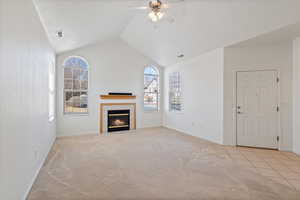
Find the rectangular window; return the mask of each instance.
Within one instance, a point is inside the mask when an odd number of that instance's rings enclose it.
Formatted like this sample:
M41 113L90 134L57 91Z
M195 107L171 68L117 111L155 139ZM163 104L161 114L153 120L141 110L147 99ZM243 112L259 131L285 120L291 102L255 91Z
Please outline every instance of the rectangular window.
M55 117L55 64L53 63L52 62L50 66L49 64L49 101L48 99L49 107L49 113L48 119L49 117L49 122L50 122L54 121Z
M175 112L178 111L182 111L182 99L181 80L181 76L180 72L171 72L169 76L169 111Z

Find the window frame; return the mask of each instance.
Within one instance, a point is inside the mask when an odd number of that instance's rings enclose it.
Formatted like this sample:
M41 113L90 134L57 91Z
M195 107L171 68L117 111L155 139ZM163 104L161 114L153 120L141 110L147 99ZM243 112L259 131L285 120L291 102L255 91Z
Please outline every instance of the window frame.
M160 71L156 66L152 65L147 65L149 66L144 67L143 74L143 82L144 80L143 86L144 90L143 88L143 108L144 112L159 112L160 110L160 92L161 88L159 87L161 87L160 78ZM146 74L145 71L148 68L152 68L156 71L157 75L154 76L157 76L158 84L158 89L156 93L154 92L145 92L145 75L153 76L153 74ZM145 109L145 94L148 94L146 93L152 94L156 94L157 96L157 101L156 108L154 109L148 109L150 110Z
M184 110L183 105L183 83L182 72L180 71L173 71L168 74L168 111L172 113L183 113ZM179 75L179 81L180 97L180 110L172 109L170 99L171 101L170 93L175 89L171 89L170 81L172 74L173 74L176 73Z
M71 115L78 116L88 116L89 114L89 97L90 79L90 65L88 61L82 56L74 55L72 55L65 58L62 65L62 79L63 85L62 89L63 97L63 115L68 116L73 116ZM78 91L73 89L69 89L65 89L65 63L72 58L78 58L84 61L87 65L87 74L88 78L87 83L87 90L81 90L79 89ZM69 91L74 92L86 92L87 94L87 112L66 112L66 90ZM73 83L73 76L72 78L72 85Z
M56 67L55 62L51 62L50 66L49 64L48 79L48 115L48 122L52 123L51 122L55 121L56 117ZM52 102L54 104L51 104L51 100Z

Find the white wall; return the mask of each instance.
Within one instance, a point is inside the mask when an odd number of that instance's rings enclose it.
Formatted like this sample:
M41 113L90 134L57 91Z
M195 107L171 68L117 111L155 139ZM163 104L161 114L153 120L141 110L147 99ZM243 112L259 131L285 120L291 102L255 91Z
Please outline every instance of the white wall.
M224 143L230 145L236 145L235 114L235 109L236 105L235 98L235 71L252 70L277 69L280 74L280 111L281 141L280 150L292 150L292 77L292 42L285 42L287 43L269 46L258 46L229 48L225 48L224 88Z
M17 200L24 199L32 184L55 138L55 122L48 123L48 74L50 62L55 64L55 56L53 51L50 47L45 33L33 4L31 0L1 0L0 9L0 66L1 110L0 115L1 139L0 143L1 149L0 160L1 164L0 179L0 199L7 200Z
M223 68L224 60L223 49L216 49L216 50L203 54L191 60L168 67L165 71L165 101L164 126L175 129L191 135L206 139L218 143L223 143ZM182 73L183 91L183 111L179 113L169 112L168 107L168 77L169 73L174 71L179 71Z
M300 38L298 38L294 40L294 51L293 76L293 151L296 153L300 154L300 103L299 105L300 99L300 90L299 92L300 84Z
M162 112L143 112L143 75L144 67L154 64L160 70L161 78L161 83L163 76L163 69L149 59L130 47L120 39L116 39L90 46L62 54L57 57L58 93L57 97L58 107L57 111L58 119L57 128L58 136L76 135L83 134L92 134L99 133L99 106L100 100L99 95L108 93L109 92L131 92L137 95L136 104L137 102L137 128L161 126L162 124ZM76 55L84 57L88 61L90 66L89 79L89 115L85 116L67 115L63 115L63 69L62 65L65 59L72 55Z

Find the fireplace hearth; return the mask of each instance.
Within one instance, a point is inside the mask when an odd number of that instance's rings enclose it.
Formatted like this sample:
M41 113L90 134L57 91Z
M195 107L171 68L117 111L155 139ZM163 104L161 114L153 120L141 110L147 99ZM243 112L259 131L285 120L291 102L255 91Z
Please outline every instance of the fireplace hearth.
M130 130L130 110L108 110L108 119L107 128L108 132L123 131Z

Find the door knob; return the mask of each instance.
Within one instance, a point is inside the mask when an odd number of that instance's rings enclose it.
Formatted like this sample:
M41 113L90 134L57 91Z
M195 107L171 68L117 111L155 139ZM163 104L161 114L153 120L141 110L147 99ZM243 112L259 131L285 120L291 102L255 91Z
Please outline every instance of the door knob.
M243 113L239 111L236 113L241 114Z

